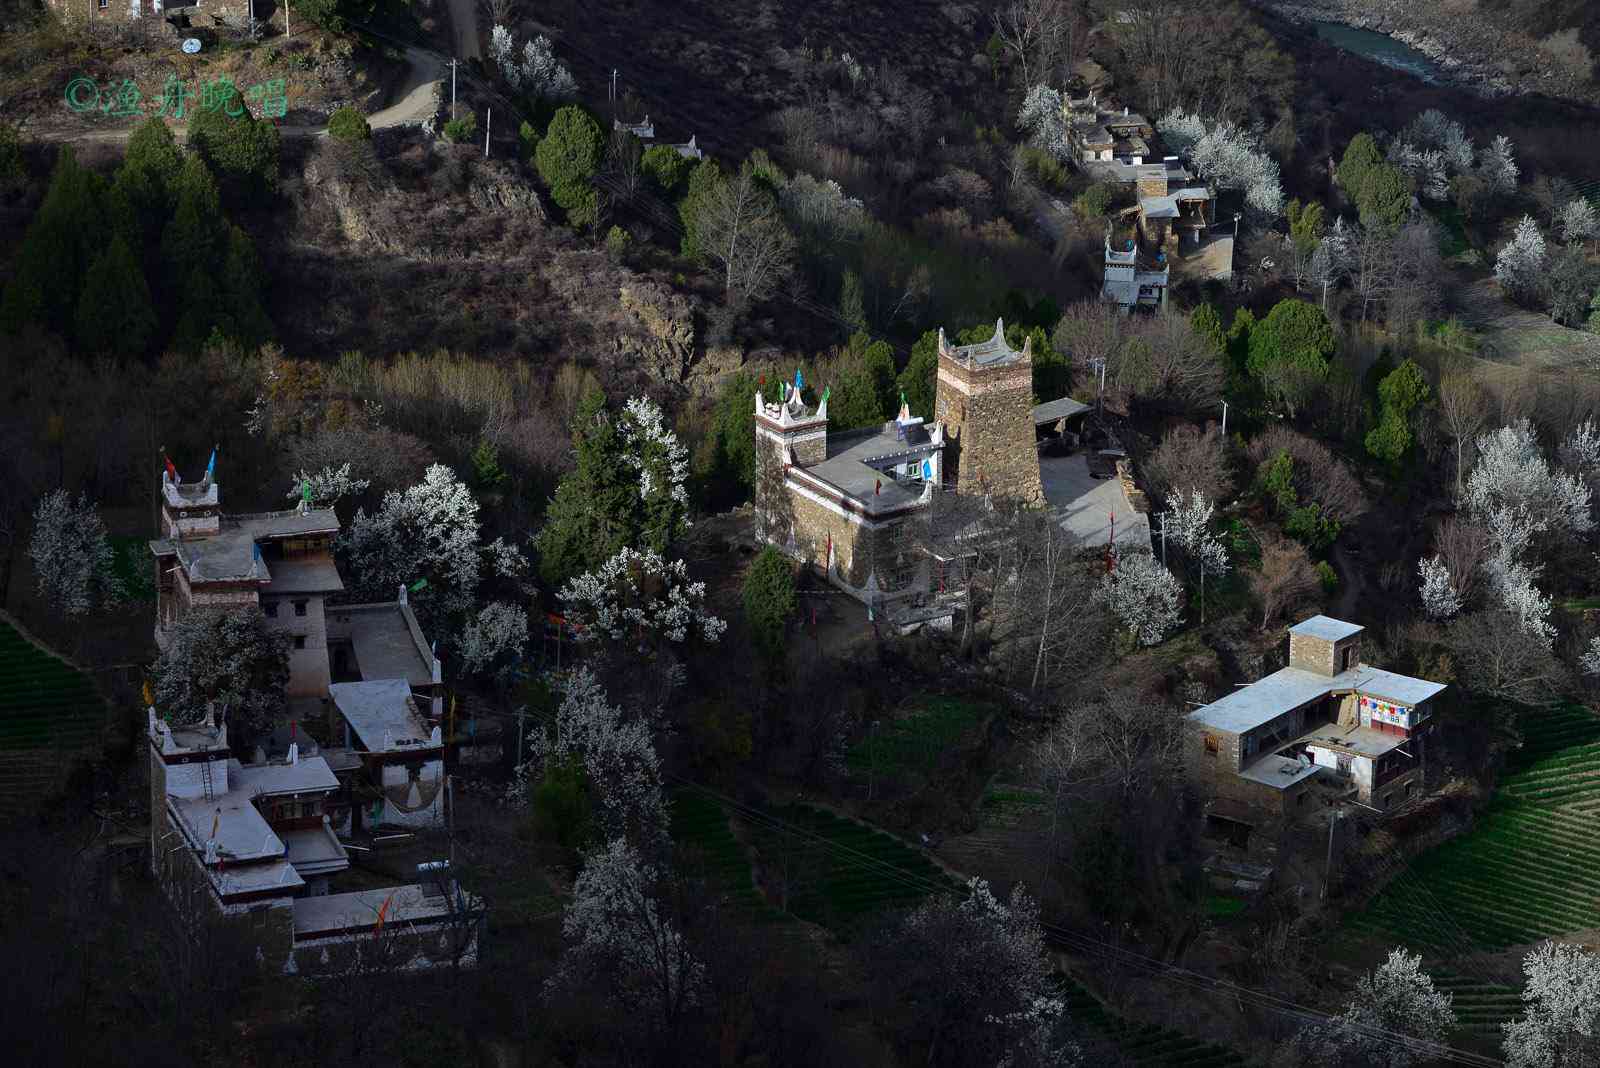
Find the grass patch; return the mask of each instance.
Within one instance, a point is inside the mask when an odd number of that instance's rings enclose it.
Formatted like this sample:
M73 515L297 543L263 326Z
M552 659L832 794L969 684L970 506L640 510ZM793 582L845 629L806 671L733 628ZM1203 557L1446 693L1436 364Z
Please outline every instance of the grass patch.
M88 676L30 644L13 628L0 621L0 748L23 749L58 747L68 750L83 748L96 740L106 720L105 703Z
M1247 907L1246 903L1240 899L1219 895L1208 895L1203 902L1203 909L1207 915L1216 918L1228 918L1242 913Z
M867 734L847 750L846 763L852 772L886 774L931 771L950 750L970 731L982 723L993 710L991 705L951 697L935 696L919 699L911 711L883 721L876 730L869 729Z

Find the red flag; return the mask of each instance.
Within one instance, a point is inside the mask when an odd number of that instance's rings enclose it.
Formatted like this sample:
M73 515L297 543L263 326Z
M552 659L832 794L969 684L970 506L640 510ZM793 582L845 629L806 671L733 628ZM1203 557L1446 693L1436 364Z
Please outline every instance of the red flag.
M881 492L881 479L875 481L875 495L880 494Z
M375 937L379 934L385 921L387 912L392 901L394 894L391 892L378 911L374 934Z
M177 485L180 480L177 472L171 460L164 453L165 468L168 475L173 484Z

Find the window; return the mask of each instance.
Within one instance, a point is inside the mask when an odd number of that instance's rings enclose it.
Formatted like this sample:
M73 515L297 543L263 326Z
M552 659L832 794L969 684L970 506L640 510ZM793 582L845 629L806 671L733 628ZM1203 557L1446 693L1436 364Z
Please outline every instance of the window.
M308 602L305 600L298 600L294 602L294 609L296 617L304 617L307 613L307 606Z
M306 648L306 636L302 635L296 635L293 640L293 647L298 650Z
M270 600L266 600L262 602L262 608L266 617L271 618L277 618L278 614L278 602Z

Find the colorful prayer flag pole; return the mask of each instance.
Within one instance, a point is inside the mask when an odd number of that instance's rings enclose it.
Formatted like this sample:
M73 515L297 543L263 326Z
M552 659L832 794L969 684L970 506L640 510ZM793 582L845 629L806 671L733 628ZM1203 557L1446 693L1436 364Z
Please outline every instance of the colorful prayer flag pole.
M205 480L208 485L213 477L217 451L216 447L214 446L207 465L205 473Z

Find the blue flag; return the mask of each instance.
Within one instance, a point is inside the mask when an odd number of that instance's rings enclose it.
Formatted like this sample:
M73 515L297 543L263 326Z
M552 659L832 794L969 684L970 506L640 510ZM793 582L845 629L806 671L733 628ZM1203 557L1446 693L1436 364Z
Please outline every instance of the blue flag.
M214 474L214 470L216 457L216 450L214 446L205 472L205 480L211 480Z
M798 391L803 389L803 379L801 370L797 367L795 378L795 388Z

